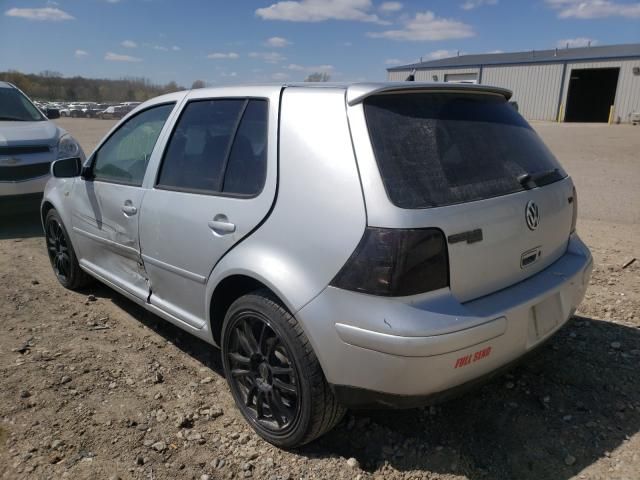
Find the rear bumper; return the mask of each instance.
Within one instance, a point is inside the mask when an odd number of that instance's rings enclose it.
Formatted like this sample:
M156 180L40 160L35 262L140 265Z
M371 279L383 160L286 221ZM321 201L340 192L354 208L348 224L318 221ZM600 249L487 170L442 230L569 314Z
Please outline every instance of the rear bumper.
M445 289L422 296L393 299L365 295L329 287L297 313L318 356L328 381L345 401L351 405L378 398L375 404L413 405L414 400L401 397L430 397L476 381L516 361L552 336L572 315L584 296L592 268L592 256L586 247L575 234L571 239L566 254L545 270L511 287L462 305ZM350 392L347 396L339 392ZM388 401L394 397L399 401Z

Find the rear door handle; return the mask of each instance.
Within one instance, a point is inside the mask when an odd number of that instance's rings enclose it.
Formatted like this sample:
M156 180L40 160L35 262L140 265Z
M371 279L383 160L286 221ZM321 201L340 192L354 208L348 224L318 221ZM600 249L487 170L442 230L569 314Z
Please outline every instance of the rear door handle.
M209 228L219 235L223 235L233 233L236 229L236 225L228 221L228 219L224 214L220 214L215 216L213 220L209 221L208 224Z
M130 200L126 200L122 208L122 210L125 214L126 215L134 215L137 213L137 209L132 203Z

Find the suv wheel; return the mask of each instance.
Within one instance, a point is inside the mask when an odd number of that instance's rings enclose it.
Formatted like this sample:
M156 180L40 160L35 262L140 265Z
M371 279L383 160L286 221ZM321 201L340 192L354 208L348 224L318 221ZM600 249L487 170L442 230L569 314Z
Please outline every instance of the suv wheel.
M50 261L54 272L59 282L66 288L74 290L85 286L89 283L91 279L80 267L66 230L56 210L50 209L45 218L45 233L47 249Z
M233 303L226 314L222 335L222 352L225 375L236 403L244 417L257 433L267 441L279 447L286 448L296 447L309 442L324 434L336 425L344 415L345 409L338 404L327 383L318 361L307 338L296 320L269 291L261 290L241 297Z

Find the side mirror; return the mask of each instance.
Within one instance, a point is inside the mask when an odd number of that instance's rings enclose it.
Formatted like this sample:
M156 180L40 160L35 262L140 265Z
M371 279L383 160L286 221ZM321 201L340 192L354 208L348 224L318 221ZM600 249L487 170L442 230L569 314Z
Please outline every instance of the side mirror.
M68 158L57 160L52 163L51 169L51 173L53 177L58 178L71 178L79 176L81 172L81 159L77 157Z
M60 118L60 113L59 109L53 108L47 108L46 111L46 117L49 119L55 119Z

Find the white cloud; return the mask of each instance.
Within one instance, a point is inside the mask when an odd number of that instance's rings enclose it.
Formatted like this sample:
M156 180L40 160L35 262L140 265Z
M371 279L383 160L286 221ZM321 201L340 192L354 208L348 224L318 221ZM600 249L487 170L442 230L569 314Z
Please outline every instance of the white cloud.
M287 0L285 1L279 1L265 8L260 8L255 11L256 15L265 20L277 20L299 22L319 22L329 20L345 20L369 22L381 22L379 18L374 14L369 13L372 7L372 0L307 0L293 1Z
M462 9L467 10L472 10L483 6L490 5L496 5L498 2L498 0L466 0L461 6Z
M640 3L619 3L615 1L605 0L546 0L546 3L552 8L558 11L558 18L596 19L615 16L635 18L640 18Z
M227 52L229 53L221 52L215 52L207 55L207 58L212 59L238 59L239 57L238 53L232 52Z
M47 8L11 8L5 12L5 16L24 18L25 19L35 21L58 21L73 20L76 18L59 8L45 7Z
M262 60L267 63L279 63L286 60L285 56L278 52L250 52L249 55L250 58L258 58Z
M90 54L86 51L81 49L77 49L76 51L75 49L74 56L77 58L83 58L89 55Z
M172 51L179 51L182 49L179 46L175 45L174 44L171 48Z
M277 81L281 81L285 80L289 78L289 75L283 72L278 72L271 75L271 79Z
M154 45L153 48L154 50L163 51L165 52L170 50L167 47L159 45Z
M290 64L285 67L287 70L303 72L331 72L336 68L332 65L315 65L305 66L297 64Z
M391 66L396 65L400 65L408 62L406 62L400 59L394 58L389 59L385 60L385 65L389 65Z
M387 1L389 2L384 2L380 5L379 10L383 12L395 12L400 10L403 8L403 4L399 2L395 1Z
M132 56L119 54L111 52L107 52L104 58L104 59L108 61L127 62L139 62L143 61L140 58Z
M305 67L301 65L295 64L289 64L286 68L293 71L305 71Z
M556 45L558 48L575 47L583 47L591 45L595 45L598 43L597 40L585 37L578 37L571 39L566 39L558 40Z
M137 43L131 40L123 40L125 41L121 42L121 46L125 47L126 48L137 48Z
M423 57L423 59L434 60L452 57L457 55L457 51L451 50L440 49L440 50L433 51L427 54Z
M434 13L430 11L418 13L414 17L406 20L403 30L389 30L381 32L370 32L366 34L373 38L383 38L400 41L431 41L467 38L475 35L473 28L469 25L456 20L436 17Z
M271 47L274 48L282 48L287 46L291 44L291 42L286 39L282 37L275 36L275 37L268 38L265 42L265 46Z

